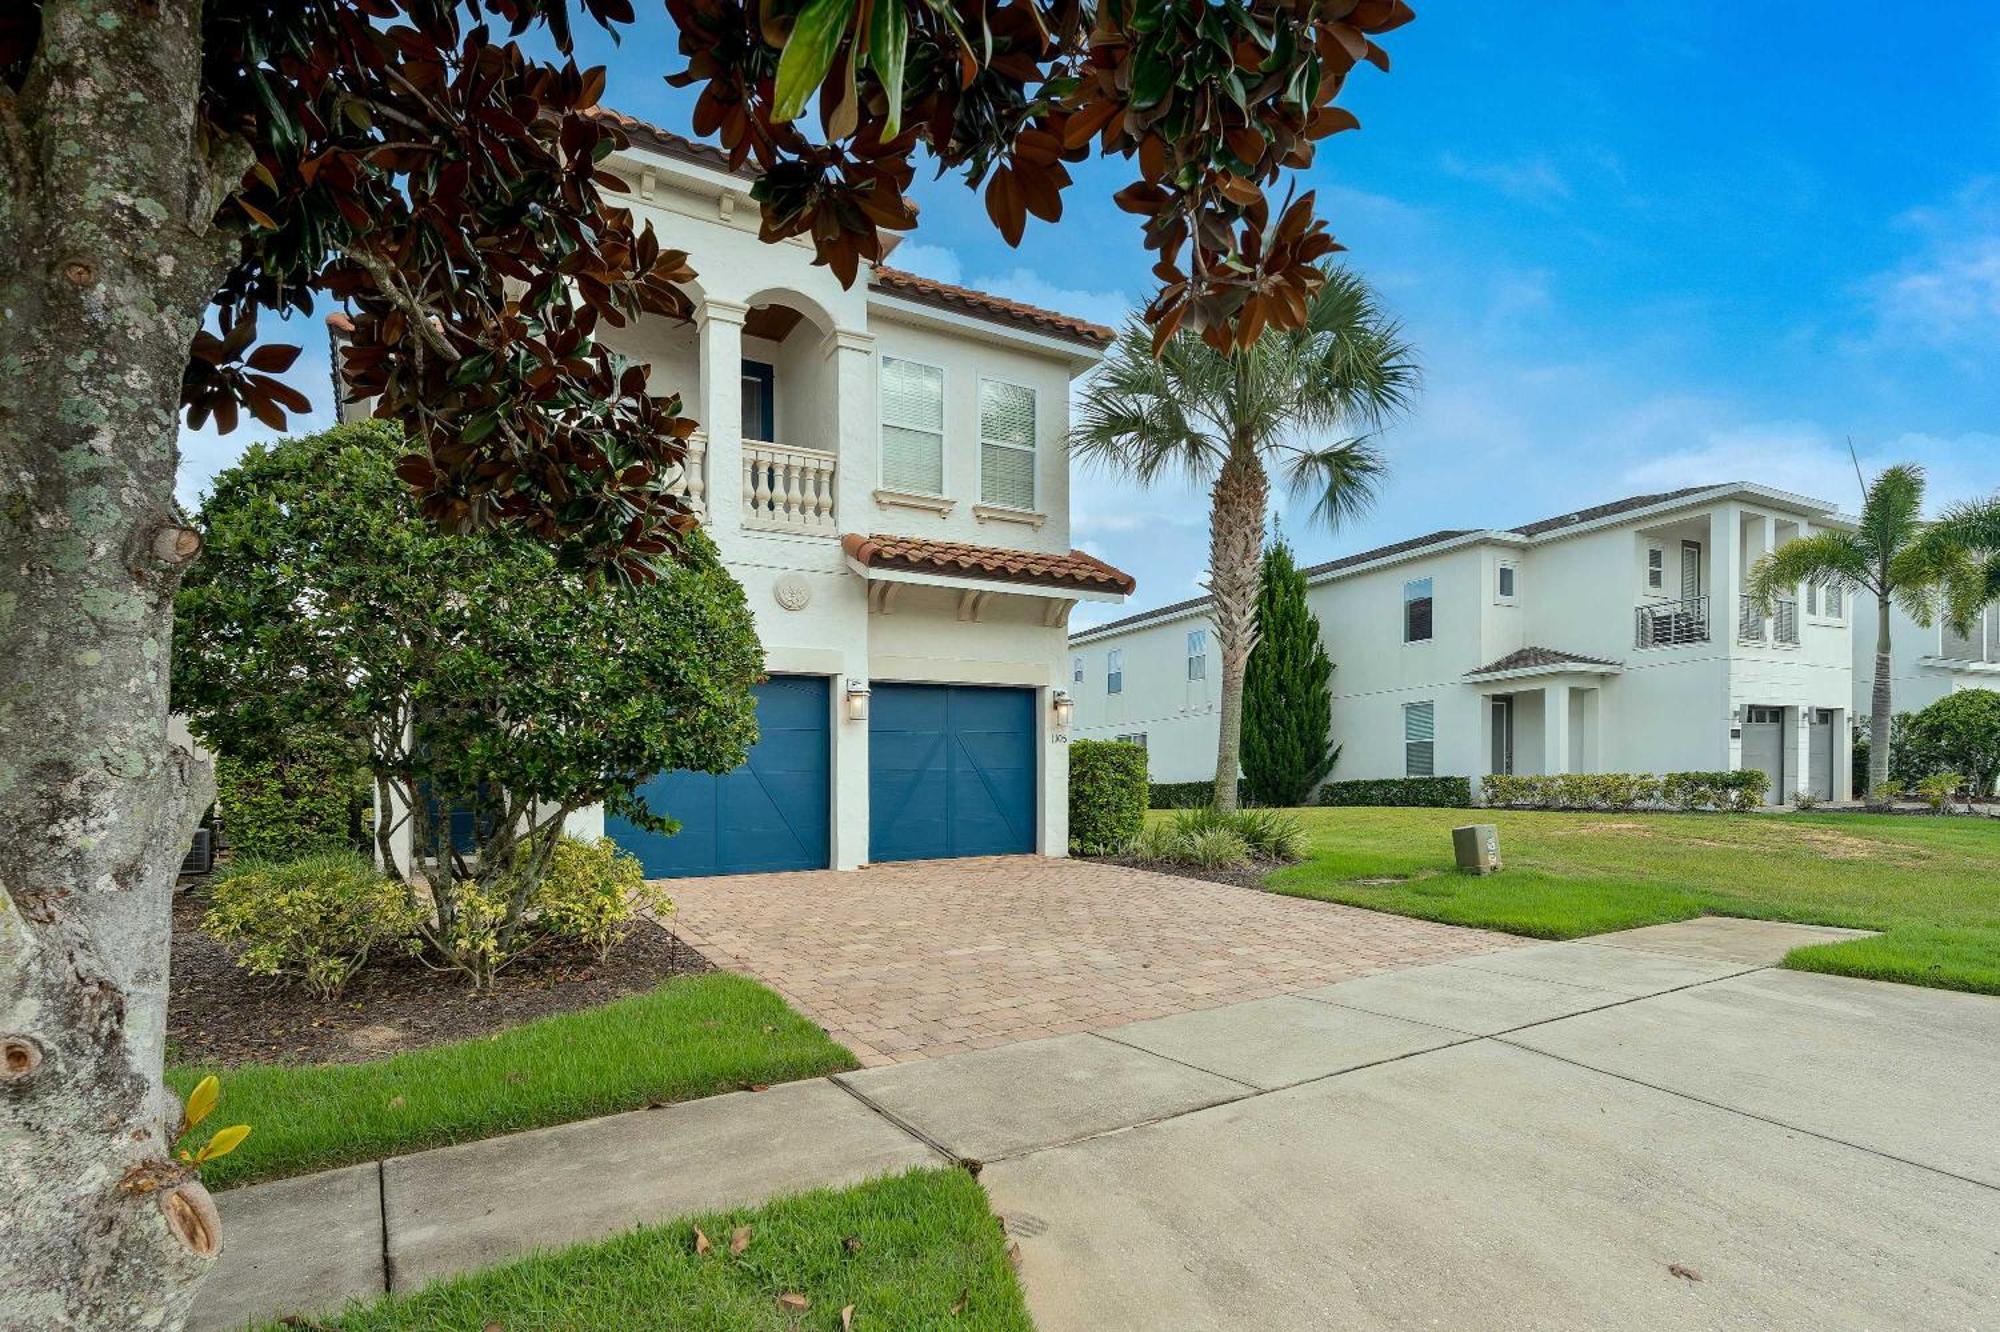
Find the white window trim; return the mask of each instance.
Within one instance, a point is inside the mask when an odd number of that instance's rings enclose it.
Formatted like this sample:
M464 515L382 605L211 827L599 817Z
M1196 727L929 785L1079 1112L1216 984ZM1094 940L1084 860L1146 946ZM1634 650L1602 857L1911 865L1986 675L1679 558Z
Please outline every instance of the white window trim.
M1041 510L1040 468L1042 463L1040 406L1042 394L1036 387L997 377L981 375L977 380L978 397L974 404L975 424L975 493L978 497L978 509L985 509L987 517L1018 516L1017 520L1046 519ZM984 490L984 449L988 442L983 431L983 408L984 386L988 383L1024 390L1032 396L1035 443L1028 451L1002 441L992 441L996 446L1029 452L1032 460L1030 474L1032 492L1029 505L1024 509L987 500ZM1035 520L1032 525L1038 527L1042 524Z
M1493 591L1494 603L1498 605L1511 606L1516 604L1519 591L1520 569L1518 559L1507 558L1497 561L1495 565ZM1513 590L1505 593L1500 590L1501 570L1511 571L1513 578ZM1433 619L1435 614L1435 602L1433 598ZM1433 635L1436 629L1433 622Z
M926 499L945 500L951 494L951 471L949 459L950 389L950 371L946 366L887 351L878 351L876 358L876 407L877 499L880 504L884 494L903 499ZM940 425L938 429L940 444L940 490L934 495L889 486L882 470L885 455L884 428L894 423L887 422L882 393L882 363L891 359L936 371L940 378ZM924 427L904 426L899 428L918 430ZM905 503L904 507L925 507ZM950 510L940 510L940 517Z
M1410 746L1417 743L1429 743L1431 756L1429 776L1436 776L1437 739L1438 733L1436 703L1435 699L1406 701L1402 704L1403 740L1405 755L1405 779L1416 775L1409 772ZM1411 740L1410 735L1410 721L1412 710L1419 707L1429 707L1432 733L1429 741Z
M1082 654L1076 654L1072 656L1071 671L1071 685L1082 685L1085 681L1087 670L1086 656Z
M1648 544L1646 548L1646 561L1643 569L1644 589L1648 595L1656 594L1664 598L1668 590L1665 584L1665 547ZM1658 560L1658 567L1654 567L1655 556ZM1659 581L1655 584L1654 577L1657 573Z
M1123 651L1120 647L1107 650L1105 676L1106 695L1123 694ZM1112 684L1112 676L1117 676L1118 689L1113 690Z
M1208 653L1209 634L1206 628L1187 631L1185 654L1188 670L1186 678L1188 682L1206 681ZM1193 672L1194 662L1201 662L1201 674L1197 675ZM1199 636L1201 651L1197 653L1194 649L1196 636Z

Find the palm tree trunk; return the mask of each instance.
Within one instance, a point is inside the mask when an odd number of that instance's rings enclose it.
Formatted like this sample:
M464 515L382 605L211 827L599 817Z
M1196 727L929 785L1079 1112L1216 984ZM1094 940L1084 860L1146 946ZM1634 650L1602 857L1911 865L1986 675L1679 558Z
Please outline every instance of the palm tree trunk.
M1270 484L1252 444L1238 440L1222 466L1212 490L1210 559L1209 566L1213 621L1221 670L1218 747L1214 783L1214 804L1217 809L1234 810L1238 807L1238 778L1240 774L1244 677L1256 634L1255 616L1264 522Z
M1877 640L1871 696L1870 743L1868 776L1869 790L1862 795L1866 802L1875 803L1879 798L1878 794L1889 780L1892 712L1891 679L1891 604L1888 594L1878 593Z

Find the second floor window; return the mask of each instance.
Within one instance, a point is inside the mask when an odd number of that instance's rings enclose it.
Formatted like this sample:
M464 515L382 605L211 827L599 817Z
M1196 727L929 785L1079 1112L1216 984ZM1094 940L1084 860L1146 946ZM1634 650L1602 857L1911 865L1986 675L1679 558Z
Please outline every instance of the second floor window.
M747 440L775 443L775 368L767 363L744 358L742 362L741 405L742 437Z
M1429 577L1407 581L1404 586L1404 641L1408 643L1428 641L1433 638L1433 580Z
M1433 701L1403 704L1406 758L1406 777L1430 777L1434 774L1435 719Z
M1085 658L1081 655L1075 655L1072 660L1072 684L1081 685L1085 678Z
M1107 652L1106 681L1106 694L1122 694L1123 658L1122 649L1112 649Z
M1187 679L1191 681L1206 679L1206 653L1208 634L1204 628L1187 632Z
M1510 563L1503 563L1497 566L1496 594L1499 599L1510 602L1514 599L1516 583L1516 566Z
M1037 395L1033 389L999 381L983 380L980 385L980 499L985 503L1026 510L1035 508L1036 426Z
M939 368L885 355L880 362L881 421L881 484L890 489L940 496L944 489L943 372Z
M1664 549L1652 547L1647 550L1646 584L1649 590L1664 591Z

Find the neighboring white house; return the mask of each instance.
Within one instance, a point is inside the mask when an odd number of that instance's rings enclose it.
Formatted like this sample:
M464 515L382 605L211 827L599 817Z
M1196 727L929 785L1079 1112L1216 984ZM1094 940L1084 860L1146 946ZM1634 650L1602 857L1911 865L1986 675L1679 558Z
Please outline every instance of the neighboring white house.
M1960 635L1940 621L1924 627L1898 608L1891 608L1891 682L1893 709L1898 713L1918 711L1950 693L1968 689L2000 690L2000 602L1987 607L1970 634ZM1864 594L1854 616L1853 649L1853 713L1859 718L1871 711L1877 640L1877 613L1873 598Z
M1803 787L1837 800L1849 797L1849 713L1854 697L1849 598L1808 587L1759 617L1741 596L1746 569L1766 550L1819 528L1852 526L1824 501L1738 482L1633 497L1509 530L1444 530L1308 568L1308 598L1336 667L1332 681L1333 739L1344 748L1330 779L1447 775L1762 768L1771 778L1766 797L1777 803ZM1206 780L1214 774L1219 684L1205 597L1077 632L1069 644L1078 737L1135 739L1147 746L1154 781Z
M1063 661L1067 616L1077 600L1124 601L1134 580L1070 546L1067 435L1071 379L1098 362L1113 332L1092 323L882 267L845 290L804 241L763 244L749 185L718 150L624 119L632 146L612 161L633 188L628 204L697 270L692 323L651 316L605 337L612 346L652 366L654 392L680 391L704 430L694 438L683 488L751 602L771 678L758 686L761 738L745 766L725 777L665 773L646 788L652 806L683 823L677 837L661 838L614 819L606 829L658 876L855 866L876 860L1067 850L1067 761ZM571 828L592 833L606 821L594 810Z

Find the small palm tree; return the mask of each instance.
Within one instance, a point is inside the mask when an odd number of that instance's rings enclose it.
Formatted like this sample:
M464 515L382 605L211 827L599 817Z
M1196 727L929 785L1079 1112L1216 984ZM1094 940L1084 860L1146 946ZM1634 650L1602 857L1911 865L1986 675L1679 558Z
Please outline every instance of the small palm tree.
M1313 519L1331 530L1368 508L1386 465L1371 435L1406 407L1419 381L1410 346L1362 278L1331 266L1297 330L1267 330L1254 344L1225 356L1189 332L1172 335L1155 356L1150 333L1133 321L1083 395L1071 444L1078 454L1131 476L1144 486L1174 475L1211 488L1208 590L1221 672L1215 804L1235 809L1241 746L1243 678L1255 638L1255 610L1271 472L1277 470L1291 493L1314 500Z
M1935 612L1938 588L1945 580L1945 560L1935 539L1926 540L1928 530L1922 516L1925 479L1921 468L1911 464L1887 467L1866 487L1859 525L1854 531L1823 531L1788 542L1760 558L1750 570L1746 592L1761 614L1769 614L1777 597L1805 582L1873 593L1877 615L1875 666L1871 698L1868 796L1873 796L1887 785L1890 760L1892 607L1900 606L1920 624L1929 625Z
M2000 603L2000 494L1981 501L1969 501L1946 510L1926 533L1925 543L1932 563L1942 572L1946 616L1953 629L1960 634L1970 634L1982 608Z

